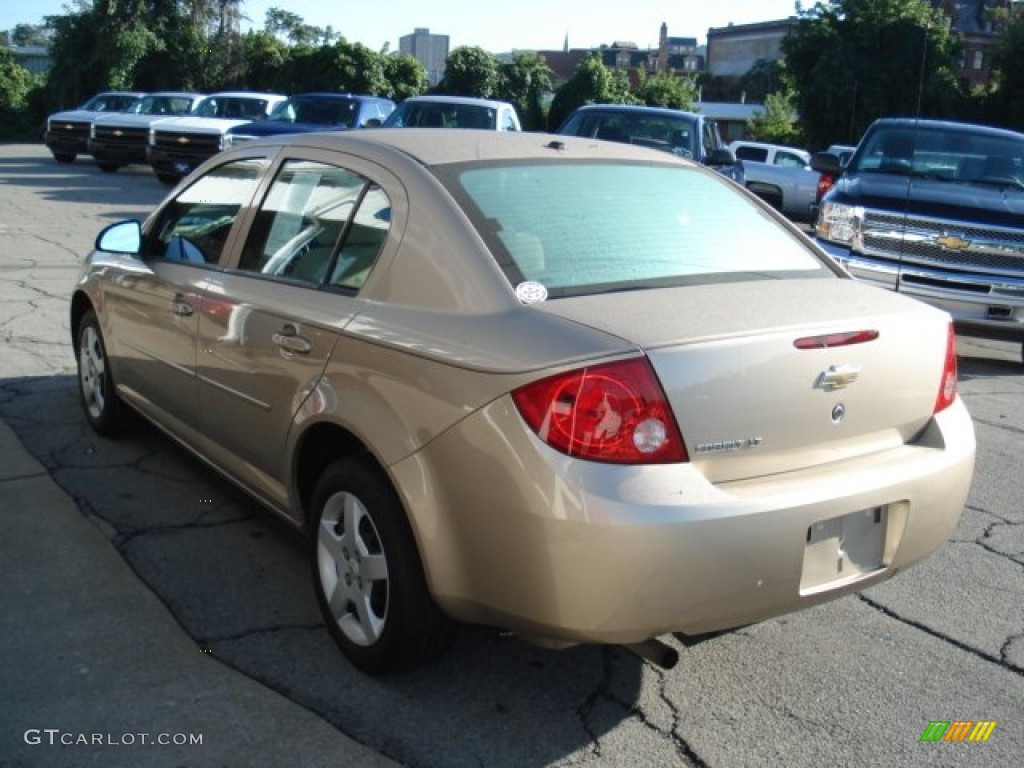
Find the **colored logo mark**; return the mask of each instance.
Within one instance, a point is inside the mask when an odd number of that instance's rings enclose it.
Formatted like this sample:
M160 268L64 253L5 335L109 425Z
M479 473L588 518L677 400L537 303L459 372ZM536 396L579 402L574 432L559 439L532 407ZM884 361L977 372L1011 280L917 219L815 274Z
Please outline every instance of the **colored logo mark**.
M920 738L921 742L936 742L940 741L957 742L984 742L988 740L997 725L997 721L930 721Z

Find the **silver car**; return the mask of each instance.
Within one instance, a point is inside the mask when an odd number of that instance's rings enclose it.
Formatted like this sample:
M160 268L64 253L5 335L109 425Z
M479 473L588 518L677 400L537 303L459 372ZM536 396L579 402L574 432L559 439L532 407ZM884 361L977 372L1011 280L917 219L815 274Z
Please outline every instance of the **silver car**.
M958 396L955 340L947 314L918 302L855 282L769 207L718 174L665 152L571 137L501 132L370 130L278 137L218 154L194 172L143 222L117 223L100 234L72 296L70 310L85 417L102 434L117 434L129 410L140 414L307 534L313 585L330 631L351 662L371 674L421 665L444 649L461 621L502 627L553 648L586 643L624 644L667 662L674 651L669 633L696 634L728 629L817 604L877 584L940 548L960 517L972 476L975 445L971 420Z

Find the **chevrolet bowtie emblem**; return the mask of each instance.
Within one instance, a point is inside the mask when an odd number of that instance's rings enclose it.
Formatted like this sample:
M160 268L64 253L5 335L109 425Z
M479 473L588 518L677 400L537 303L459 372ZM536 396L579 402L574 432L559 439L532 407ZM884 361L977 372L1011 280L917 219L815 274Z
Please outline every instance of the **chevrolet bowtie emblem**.
M862 370L861 366L850 364L843 364L839 365L832 365L825 371L820 374L816 383L816 387L828 391L832 391L844 388L853 383L857 380Z
M177 138L177 142L184 145L185 144L189 143L189 139L185 136L181 136Z
M65 124L64 128L69 131L74 130L74 125L72 124Z
M119 130L120 129L116 129L113 131L113 135L117 137L120 137L124 135L123 131Z
M935 238L934 242L941 248L945 250L959 251L967 248L971 245L971 241L967 240L955 235L944 235L941 237Z

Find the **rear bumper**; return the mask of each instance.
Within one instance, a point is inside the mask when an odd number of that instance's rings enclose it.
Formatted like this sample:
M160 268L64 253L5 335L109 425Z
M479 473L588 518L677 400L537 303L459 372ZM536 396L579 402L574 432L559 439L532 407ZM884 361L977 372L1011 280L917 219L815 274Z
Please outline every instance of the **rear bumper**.
M817 244L847 269L854 277L866 282L913 297L944 310L952 316L958 330L986 337L1024 341L1024 272L1018 277L954 270L944 270L907 263L903 264L862 255L823 240L817 239Z
M565 642L632 643L670 632L699 633L735 627L812 606L886 579L941 547L959 520L972 479L975 445L971 419L960 401L934 419L916 444L806 470L741 482L711 485L689 464L633 468L581 462L553 452L522 427L512 405L503 399L469 418L420 453L390 468L410 514L433 592L440 605L457 619L503 627L534 636ZM480 460L469 470L465 459L475 451Z

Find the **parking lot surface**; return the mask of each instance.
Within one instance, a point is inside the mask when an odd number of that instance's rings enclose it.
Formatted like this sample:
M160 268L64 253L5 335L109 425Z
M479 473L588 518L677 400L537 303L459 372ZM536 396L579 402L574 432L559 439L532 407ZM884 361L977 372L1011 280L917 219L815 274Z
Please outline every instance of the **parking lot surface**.
M439 663L409 675L373 680L352 669L332 644L315 605L300 538L154 430L144 428L116 443L92 435L79 411L66 303L80 262L100 228L122 218L143 218L167 191L145 167L105 175L88 161L58 167L43 146L6 145L0 156L0 417L91 529L55 526L48 532L55 553L98 530L167 618L166 631L195 644L195 654L310 713L313 732L323 726L405 766L824 766L1017 766L1024 751L1024 417L1024 371L1017 346L961 339L961 392L977 426L978 464L969 503L953 538L938 554L886 584L831 604L756 625L685 648L676 669L665 672L618 648L584 647L553 653L485 628L464 628L455 647ZM54 716L63 711L60 678L48 671L30 717L16 706L3 706L0 754L24 754L25 729L71 727L39 722L51 696ZM265 728L287 745L312 738L304 728L278 732L273 716L257 710L246 724L211 715L205 722L206 739L244 741ZM75 728L105 731L141 727L112 691L109 703L80 713ZM996 722L984 743L921 740L934 721ZM74 647L54 637L97 639L88 626L45 627L48 652L32 655L35 665L55 664ZM120 682L143 702L152 683L147 653L126 654ZM0 549L18 584L30 585L48 561L16 557ZM24 765L86 765L85 752L29 752ZM26 677L16 654L8 652L0 664L0 686ZM104 765L142 765L137 746L121 746ZM63 592L40 590L40 599L74 601L76 584L71 578ZM201 749L172 764L210 765ZM119 618L130 628L135 603L124 600ZM156 655L166 638L144 638ZM18 602L28 625L34 605Z

